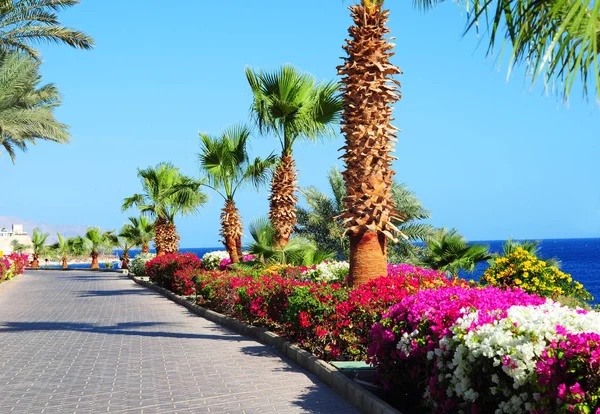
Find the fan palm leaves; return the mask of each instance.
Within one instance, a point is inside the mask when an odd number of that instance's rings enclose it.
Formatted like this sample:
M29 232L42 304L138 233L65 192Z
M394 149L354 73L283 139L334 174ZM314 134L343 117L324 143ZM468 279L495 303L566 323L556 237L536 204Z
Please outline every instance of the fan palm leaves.
M131 240L134 246L141 246L142 250L142 253L149 253L149 244L152 240L154 236L154 224L145 216L138 217L128 217L129 222L122 227L121 231L127 239Z
M131 207L136 206L142 214L154 218L154 228L155 232L154 239L158 255L177 252L179 243L179 239L174 222L176 215L187 215L196 213L200 207L206 203L207 199L206 194L200 191L202 181L181 174L178 168L170 163L161 163L154 167L143 169L138 169L138 176L141 180L143 192L124 199L122 209L126 210Z
M539 257L541 249L540 241L525 240L526 241L517 241L510 239L505 241L502 247L502 256L507 256L515 252L518 248L522 248L534 256ZM560 268L561 262L555 258L543 259L549 266Z
M272 134L279 140L281 147L281 156L272 177L269 218L276 230L274 237L277 245L285 245L291 236L296 220L297 187L295 163L292 156L294 143L301 139L316 140L323 137L331 136L335 133L334 126L338 123L342 108L342 100L337 82L317 82L312 75L302 72L290 65L286 65L273 72L246 70L246 75L253 94L253 102L250 110L261 134Z
M98 258L101 253L109 250L118 243L118 238L114 233L114 231L106 231L102 232L99 227L89 227L86 232L83 240L86 249L92 258L91 269L98 269L99 267Z
M118 235L118 238L115 247L117 247L123 251L121 258L122 262L122 269L128 269L129 257L129 251L134 247L141 245L142 240L140 236L140 229L139 225L140 223L138 219L133 216L130 220L130 224L125 224L121 229ZM138 226L135 226L134 222L137 222Z
M61 98L57 88L51 84L39 86L41 78L39 71L40 63L27 56L14 53L0 52L0 145L14 163L17 150L26 151L29 144L35 144L37 140L45 140L60 143L65 143L69 141L70 137L67 126L57 121L54 116L54 109L60 105Z
M84 33L78 30L62 26L58 18L57 11L79 4L79 0L0 0L0 49L22 52L27 54L33 58L39 59L39 52L30 44L43 42L52 43L62 43L80 49L91 49L94 45L93 39Z
M274 237L276 230L267 218L260 218L251 223L249 231L252 239L247 248L250 254L254 255L260 260L269 264L276 264L300 266L311 266L333 258L335 253L319 249L315 243L301 236L292 237L286 245L275 245L274 241Z
M206 177L206 186L214 190L224 199L225 203L221 216L221 233L226 248L233 263L238 263L242 256L242 244L241 240L243 227L240 215L235 203L236 192L246 183L252 183L257 189L267 181L271 168L276 163L276 157L272 154L265 159L259 157L250 160L247 149L250 131L245 125L236 125L224 130L218 137L200 133L201 151L198 155L201 169Z
M73 240L69 238L65 238L62 234L58 233L57 234L58 241L51 246L52 250L58 255L62 262L62 268L67 270L68 266L68 260L71 255L73 255Z
M39 257L47 253L49 248L46 244L46 242L50 234L41 232L37 227L33 232L32 237L32 248L33 252L32 259L32 268L39 268Z
M490 260L493 256L489 251L489 247L482 245L469 245L466 240L454 229L449 231L445 229L438 229L432 236L427 239L426 244L427 248L424 253L422 259L422 263L426 266L436 270L444 271L456 277L461 269L470 272L474 271L476 263Z

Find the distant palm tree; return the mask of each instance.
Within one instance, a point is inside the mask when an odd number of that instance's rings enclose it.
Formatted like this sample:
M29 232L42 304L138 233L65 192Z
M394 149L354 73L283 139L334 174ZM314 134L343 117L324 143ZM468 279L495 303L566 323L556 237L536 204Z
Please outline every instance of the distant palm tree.
M444 271L451 274L453 277L457 277L459 270L473 272L477 263L490 260L493 256L490 254L488 246L480 245L468 245L467 241L454 229L449 231L445 229L440 229L427 239L426 244L427 247L423 254L422 263L426 266L436 270Z
M238 189L247 182L252 182L257 189L266 182L271 168L276 163L276 157L271 155L264 160L258 157L250 161L247 149L247 144L250 137L250 131L246 126L236 125L223 131L220 136L216 137L200 133L201 151L198 155L201 168L207 178L205 185L219 194L226 201L221 216L221 235L228 253L233 263L238 263L242 257L242 235L243 227L240 215L235 203L235 196Z
M332 196L324 193L313 187L301 189L309 208L298 207L298 225L296 229L297 233L314 241L320 249L336 251L338 258L347 258L349 248L340 216L344 210L343 200L346 195L346 191L341 173L335 167L327 174ZM390 244L390 255L394 262L416 262L422 249L413 242L424 241L433 233L433 227L428 224L420 223L419 221L430 217L429 211L424 209L418 197L403 184L393 182L392 187L392 196L398 211L402 212L404 217L401 221L396 219L393 223L408 239L402 238Z
M62 261L62 268L67 270L68 266L68 261L69 257L73 254L73 239L64 237L59 233L57 233L58 241L51 246L52 250L59 256Z
M48 251L48 246L45 244L49 236L49 233L45 233L41 232L37 227L33 232L32 237L32 246L33 252L32 259L32 268L39 268L39 257L47 253Z
M39 52L29 44L33 43L63 43L76 48L85 49L91 49L94 45L93 39L80 31L62 26L56 13L59 9L64 9L79 4L79 0L0 0L0 49L23 52L39 60Z
M125 224L121 229L118 235L117 243L114 245L123 251L121 258L122 264L121 269L128 269L129 257L129 250L139 245L140 238L139 235L138 228L134 227L130 224Z
M267 218L263 218L254 221L250 226L250 233L252 240L247 247L248 252L268 264L288 264L298 266L310 266L335 257L336 253L318 249L315 243L301 236L292 237L286 245L275 245L274 238L276 231Z
M273 133L281 145L281 156L272 178L269 218L275 229L275 245L286 246L296 224L297 184L297 175L293 158L293 145L302 138L314 141L321 137L334 134L334 125L338 122L342 108L342 99L339 92L339 85L334 82L317 83L313 76L288 65L284 65L281 69L271 72L256 72L247 67L246 75L253 94L252 112L261 133Z
M60 105L61 99L58 90L52 83L39 87L41 78L39 71L40 62L29 57L15 53L0 52L0 147L3 147L14 163L16 148L26 152L28 144L35 144L37 140L46 140L64 144L69 141L70 137L67 126L57 121L54 116L54 109Z
M523 241L517 241L510 239L505 241L502 247L502 256L507 256L513 253L517 248L521 248L528 252L532 255L541 258L539 255L541 250L540 241L533 241L529 240ZM556 258L551 258L549 259L542 259L550 266L560 268L561 264L560 260Z
M22 253L30 246L25 245L21 243L17 240L12 240L11 243L11 247L13 252L18 253Z
M140 212L154 218L154 225L155 233L154 238L157 255L177 252L179 244L179 239L174 222L175 217L179 214L187 215L197 212L198 208L207 202L207 196L199 190L203 182L181 174L178 169L170 163L161 163L154 167L150 167L146 169L138 169L138 175L142 182L143 193L134 195L125 199L122 206L123 211L133 206L137 206Z
M129 235L128 237L131 239L135 246L141 246L141 253L149 253L149 244L154 237L154 225L146 216L140 216L139 218L135 217L129 217L129 223L123 226L122 232L125 230Z
M99 265L98 258L101 253L111 249L111 248L117 244L118 240L117 236L114 233L114 231L109 231L101 232L100 228L96 227L89 227L86 232L85 236L83 240L88 251L92 259L91 269L98 269Z

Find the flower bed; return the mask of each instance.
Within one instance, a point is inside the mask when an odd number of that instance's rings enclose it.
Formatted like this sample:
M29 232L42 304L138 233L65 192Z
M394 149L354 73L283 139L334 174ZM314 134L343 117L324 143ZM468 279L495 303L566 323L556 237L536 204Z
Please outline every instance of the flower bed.
M0 256L0 282L8 280L17 275L23 274L28 261L28 255L16 253L11 254L6 256Z
M129 265L129 271L137 276L141 276L145 275L146 265L147 262L155 258L157 254L149 253L141 253L136 255L133 259Z
M152 282L160 286L168 289L178 294L189 295L195 291L195 286L185 269L186 270L200 267L200 259L192 253L180 254L175 253L156 257L145 264L146 268L145 272Z
M555 302L519 290L503 290L496 288L471 289L454 287L437 290L425 290L406 298L390 309L372 329L372 342L369 348L370 362L377 366L384 385L391 390L401 389L409 384L422 394L428 407L435 412L523 413L528 412L546 413L565 412L587 413L600 411L599 371L600 355L598 343L600 328L600 313L566 308Z

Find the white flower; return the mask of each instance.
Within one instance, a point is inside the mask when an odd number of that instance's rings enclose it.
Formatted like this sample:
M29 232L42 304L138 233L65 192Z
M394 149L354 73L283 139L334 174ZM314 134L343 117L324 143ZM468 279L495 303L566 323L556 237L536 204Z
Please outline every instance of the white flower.
M318 265L313 269L303 272L303 279L308 281L334 283L339 283L344 281L348 275L349 271L349 263L344 261L335 261L331 262L324 262Z

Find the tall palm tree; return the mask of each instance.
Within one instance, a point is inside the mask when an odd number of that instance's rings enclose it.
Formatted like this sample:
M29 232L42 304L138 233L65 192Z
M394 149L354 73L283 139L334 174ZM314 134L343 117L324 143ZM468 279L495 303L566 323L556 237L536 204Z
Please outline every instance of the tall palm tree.
M45 233L41 232L37 227L33 232L32 237L32 247L33 251L32 260L32 268L39 268L39 257L43 255L48 252L48 246L45 244L49 236L49 233Z
M86 232L83 240L88 251L92 259L91 269L98 269L99 265L98 258L101 253L107 251L118 243L118 238L114 233L114 231L107 231L103 232L97 227L89 227Z
M0 50L0 144L14 163L16 148L26 152L28 144L35 144L37 140L46 140L61 143L69 142L70 137L67 126L57 121L54 116L54 109L60 105L61 99L57 88L52 84L39 86L41 78L39 71L40 62L22 54L2 52Z
M123 226L122 231L128 232L128 237L134 242L134 246L141 246L141 253L149 253L149 244L154 237L154 224L145 216L138 217L128 217L129 223Z
M23 52L39 61L39 52L29 44L42 42L53 43L63 43L76 48L85 49L91 49L94 45L93 39L81 31L62 26L57 15L57 11L79 4L79 0L0 0L0 49Z
M201 151L198 155L201 168L207 178L205 185L215 191L224 199L225 203L221 216L221 235L228 253L233 263L238 263L242 256L242 235L243 227L240 215L235 203L235 196L238 189L247 182L252 182L257 189L266 181L271 168L276 163L276 157L272 154L264 160L258 157L250 161L247 149L248 140L250 136L250 131L245 125L236 125L223 131L220 136L216 137L200 133Z
M383 0L363 0L359 3L350 7L354 25L349 28L349 38L345 47L347 54L344 64L339 67L344 91L344 108L342 116L342 131L345 136L344 158L346 169L343 173L347 193L344 199L344 212L340 215L350 239L350 281L354 284L362 284L374 278L387 274L387 239L396 240L397 227L392 223L402 219L395 206L392 190L394 172L390 166L395 158L391 155L396 137L397 129L391 125L392 117L392 106L400 99L399 82L393 78L402 72L390 62L393 46L387 37L390 31L387 25L389 11L383 9Z
M57 233L58 241L51 246L52 250L59 256L62 262L62 268L67 270L68 266L68 261L69 257L73 254L73 238L66 238L59 233Z
M253 94L252 112L261 133L274 133L281 145L281 156L272 177L269 218L276 230L274 237L276 245L285 245L291 236L296 220L297 188L295 164L293 157L293 146L298 139L305 138L313 141L333 133L333 126L338 122L342 106L342 101L339 91L339 85L334 82L317 83L314 77L286 64L278 70L271 72L257 72L247 67L246 75Z
M474 271L476 263L490 260L493 256L489 251L489 247L482 245L469 245L465 239L454 229L449 231L445 229L438 229L426 242L427 249L426 249L422 258L422 263L426 266L436 270L444 271L456 277L460 269L470 272Z
M150 167L146 169L138 169L138 175L142 182L143 193L134 195L125 199L122 206L123 211L133 206L137 206L141 213L151 216L154 220L154 228L155 232L154 239L157 255L177 252L180 238L176 230L174 219L179 214L186 215L195 213L207 200L206 194L201 192L202 181L181 174L178 168L170 163L161 163L154 167Z

